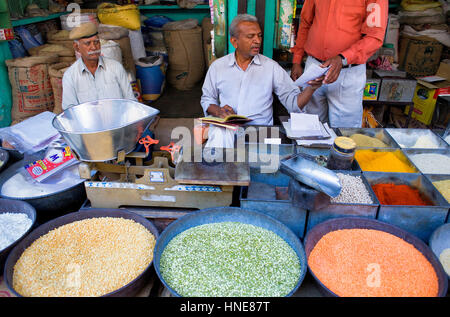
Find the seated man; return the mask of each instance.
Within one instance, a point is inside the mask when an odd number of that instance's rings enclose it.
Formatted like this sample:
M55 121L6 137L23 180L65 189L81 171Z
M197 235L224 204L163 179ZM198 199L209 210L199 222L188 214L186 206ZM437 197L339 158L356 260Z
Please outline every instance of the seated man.
M258 53L262 42L262 32L256 17L246 14L240 14L235 17L230 26L231 43L235 48L235 52L227 55L213 62L207 73L202 90L201 105L206 115L223 118L231 114L239 114L252 119L251 124L256 125L273 125L273 112L272 105L274 92L288 112L300 112L310 99L316 89L321 86L323 77L310 82L308 87L301 91L294 83L287 72L276 62ZM210 125L207 147L234 147L234 133L230 130Z
M69 38L74 40L74 49L82 56L77 61L68 68L64 74L62 82L63 86L62 106L63 110L81 103L103 99L125 99L136 100L127 73L122 65L118 62L112 59L100 56L101 50L100 41L97 35L97 28L95 24L91 23L85 23L71 30Z

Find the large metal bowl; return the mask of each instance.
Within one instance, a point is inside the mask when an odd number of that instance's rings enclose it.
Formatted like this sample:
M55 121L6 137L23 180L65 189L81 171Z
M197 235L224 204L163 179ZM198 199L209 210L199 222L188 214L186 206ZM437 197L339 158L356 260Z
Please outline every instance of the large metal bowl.
M119 151L123 151L127 154L135 148L138 140L144 131L154 118L159 112L159 110L131 100L119 99L106 99L84 103L67 109L53 119L52 123L54 127L62 136L76 154L80 160L85 161L98 162L112 160L116 158Z
M432 250L436 256L438 258L445 249L450 248L450 223L446 223L435 230L431 236L429 241L429 245ZM449 279L450 279L450 274L447 274Z
M439 287L437 296L442 297L446 296L448 287L448 278L441 264L433 252L423 241L411 234L397 227L377 220L351 217L328 220L317 225L310 230L306 235L304 244L307 257L308 259L311 252L322 237L328 233L331 232L343 229L372 229L386 232L396 236L413 245L417 250L423 254L433 267L438 278L438 283ZM338 295L333 292L324 285L316 276L309 266L310 272L320 287L321 293L326 296L337 297Z
M22 213L27 215L31 219L32 223L29 229L20 237L15 242L3 249L0 249L0 272L2 272L4 267L5 262L11 250L30 232L35 224L36 218L36 211L31 205L26 202L22 201L6 199L0 199L0 213Z
M51 176L42 183L35 183L26 179L24 175L24 165L40 159L45 155L44 150L31 154L26 154L22 160L16 162L1 172L0 183L0 197L13 200L24 201L28 203L34 207L36 211L36 222L43 223L67 213L77 211L86 199L86 193L84 183L84 179L80 179L77 165L69 167L57 174ZM30 190L36 193L31 194Z
M135 213L126 210L90 209L88 210L82 210L68 214L52 220L40 226L33 231L20 242L16 246L10 253L6 261L3 275L7 286L15 296L22 296L16 292L12 286L14 266L24 251L36 240L50 231L66 224L85 219L104 217L112 217L130 219L142 225L154 235L157 241L159 234L155 226L147 219ZM104 295L104 297L129 297L137 295L142 289L148 281L149 276L151 272L150 269L153 263L153 260L138 277L126 285L114 291Z
M173 296L180 297L178 293L168 285L162 276L160 270L160 262L161 256L165 248L172 239L180 233L190 228L205 224L231 221L254 225L271 231L280 236L294 250L298 257L300 262L301 270L299 279L296 285L286 297L292 296L302 283L307 269L305 252L301 242L289 228L277 220L262 213L233 207L220 207L216 208L211 208L202 210L188 214L171 223L162 233L156 244L154 255L154 260L155 270L159 278L163 284L170 292Z

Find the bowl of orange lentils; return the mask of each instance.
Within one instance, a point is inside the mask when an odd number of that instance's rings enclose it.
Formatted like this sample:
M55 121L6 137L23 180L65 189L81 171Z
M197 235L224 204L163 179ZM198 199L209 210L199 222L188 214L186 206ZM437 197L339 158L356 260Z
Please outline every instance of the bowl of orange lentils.
M346 217L328 220L313 227L307 234L305 238L305 246L308 268L324 295L328 296L351 297L442 297L447 295L448 285L448 278L439 260L432 251L422 240L398 227L372 219L353 217Z

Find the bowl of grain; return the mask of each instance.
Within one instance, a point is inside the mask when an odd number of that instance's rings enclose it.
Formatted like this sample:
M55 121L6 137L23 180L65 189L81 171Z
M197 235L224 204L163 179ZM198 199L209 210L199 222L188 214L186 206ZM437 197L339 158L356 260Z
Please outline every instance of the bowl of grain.
M288 227L275 219L262 213L231 207L219 207L206 209L190 213L171 223L163 232L158 240L154 253L155 270L160 280L172 296L181 297L273 297L292 296L302 283L307 269L304 250L300 241Z
M434 253L439 259L443 267L449 278L450 278L450 223L445 223L447 224L442 225L435 230L430 237L429 244L430 247Z
M35 223L36 217L36 210L31 205L26 202L18 200L0 199L0 272L2 272L4 267L5 262L10 252L31 230Z
M448 280L443 268L438 259L424 242L415 236L397 227L377 220L351 217L328 220L319 224L309 231L305 239L305 249L309 270L319 286L323 294L327 296L354 297L438 297L447 296Z
M90 297L105 296L109 297L134 296L144 287L148 280L153 260L153 251L158 235L158 231L150 221L141 216L126 210L89 209L74 212L52 220L40 226L33 231L14 248L9 255L5 264L4 277L6 284L14 295L28 297Z

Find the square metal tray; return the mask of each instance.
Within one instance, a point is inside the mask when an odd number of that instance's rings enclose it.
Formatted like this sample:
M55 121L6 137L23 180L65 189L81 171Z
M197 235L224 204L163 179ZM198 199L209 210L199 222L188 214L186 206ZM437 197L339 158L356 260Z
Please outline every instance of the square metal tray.
M358 146L357 148L365 149L366 148L398 148L398 145L392 137L388 134L384 128L339 128L337 133L341 136L349 137L352 135L357 133L365 135L371 137L376 138L385 143L388 147L372 147Z
M433 202L434 206L415 206L383 205L380 201L380 205L377 217L378 220L395 225L415 235L424 241L428 242L429 237L436 228L445 223L449 210L449 205L445 199L440 193L424 175L407 173L390 173L362 172L370 185L383 183L404 184L408 185L419 190L420 193L427 197Z

